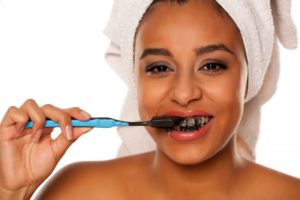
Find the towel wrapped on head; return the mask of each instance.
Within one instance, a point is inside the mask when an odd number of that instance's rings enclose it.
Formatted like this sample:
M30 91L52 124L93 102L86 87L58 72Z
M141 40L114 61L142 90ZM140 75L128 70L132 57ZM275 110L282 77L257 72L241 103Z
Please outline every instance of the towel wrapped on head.
M217 3L225 10L235 23L240 30L244 44L248 63L248 84L246 100L244 111L241 122L238 129L240 149L242 154L248 154L253 160L255 157L255 148L258 138L259 133L260 115L261 106L272 97L275 92L279 74L279 60L278 39L284 47L291 49L297 47L297 37L296 28L291 17L291 1L271 0L216 0ZM112 40L106 54L106 58L109 64L126 83L128 86L128 91L121 115L122 119L130 121L139 120L137 104L136 88L133 71L133 64L134 44L135 34L140 21L151 4L154 0L115 0L110 18L104 33ZM150 151L155 149L155 143L143 127L133 127L129 128L123 127L118 129L122 142L118 155L121 156L140 153Z

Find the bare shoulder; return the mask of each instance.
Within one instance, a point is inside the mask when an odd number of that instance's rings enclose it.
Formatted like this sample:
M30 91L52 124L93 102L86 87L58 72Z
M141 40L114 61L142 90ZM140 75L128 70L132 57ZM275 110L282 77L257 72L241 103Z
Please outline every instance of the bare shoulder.
M250 182L254 191L251 191L255 194L257 194L264 198L261 199L286 199L293 200L300 199L300 179L288 175L254 163L249 163L249 169L247 175ZM261 198L256 198L259 199Z
M120 199L124 194L130 185L128 183L132 181L132 177L137 177L142 178L143 172L147 167L150 154L140 154L142 155L131 156L107 161L91 162L80 162L68 165L62 169L56 174L53 176L42 190L37 198L45 200L50 199L58 199L56 200L65 199L97 199L101 198L106 199Z

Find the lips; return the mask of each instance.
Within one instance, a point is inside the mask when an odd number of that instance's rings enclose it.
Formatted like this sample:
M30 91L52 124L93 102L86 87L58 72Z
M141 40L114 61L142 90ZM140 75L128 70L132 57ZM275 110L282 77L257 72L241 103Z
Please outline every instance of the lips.
M178 142L188 142L197 140L201 138L208 133L209 128L210 128L212 123L213 115L203 111L197 111L193 112L170 112L166 114L169 116L174 116L184 118L184 120L179 124L181 125L173 128L175 129L169 131L168 133L169 137ZM198 122L198 126L196 123L194 122Z
M186 117L201 116L213 116L213 115L207 112L203 111L191 111L187 112L175 111L171 111L173 112L168 112L164 114L166 115L173 116L182 117Z

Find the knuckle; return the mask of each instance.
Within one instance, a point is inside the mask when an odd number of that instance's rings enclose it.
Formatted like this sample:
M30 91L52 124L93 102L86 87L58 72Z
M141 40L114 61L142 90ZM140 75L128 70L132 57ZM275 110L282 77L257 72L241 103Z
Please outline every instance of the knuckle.
M50 109L54 107L54 106L50 104L46 104L41 107L43 109Z
M31 99L27 99L24 104L29 105L36 104L35 100L30 98Z
M10 106L7 111L7 113L10 113L15 112L19 109L15 106Z
M7 111L7 115L10 116L12 116L14 120L18 122L22 122L24 123L28 121L29 120L29 116L22 110L18 108L15 106L10 106Z
M45 120L45 117L39 117L33 120L33 121L38 124L44 124Z
M71 118L68 114L64 113L63 114L63 118L62 118L64 122L69 123L70 123L71 119Z
M73 107L65 110L66 112L75 114L80 112L83 110L81 108L77 107Z
M24 112L20 112L20 115L21 121L26 122L29 120L29 116L25 113Z
M77 107L72 107L71 110L79 111L83 110L81 108Z
M60 123L67 124L71 122L71 118L70 115L69 115L65 112L62 110L60 110L58 114L58 120Z

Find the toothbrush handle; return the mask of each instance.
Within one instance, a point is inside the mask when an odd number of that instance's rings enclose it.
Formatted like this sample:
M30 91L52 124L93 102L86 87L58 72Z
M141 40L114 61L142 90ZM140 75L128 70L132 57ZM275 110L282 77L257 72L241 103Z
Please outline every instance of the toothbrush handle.
M129 124L125 122L115 120L111 118L92 118L92 119L84 121L74 119L73 118L71 123L73 127L90 127L105 128L109 128L117 126L129 126ZM59 127L59 123L49 119L46 119L44 127L47 128L52 128ZM33 126L33 122L31 121L25 125L25 128L32 128Z

